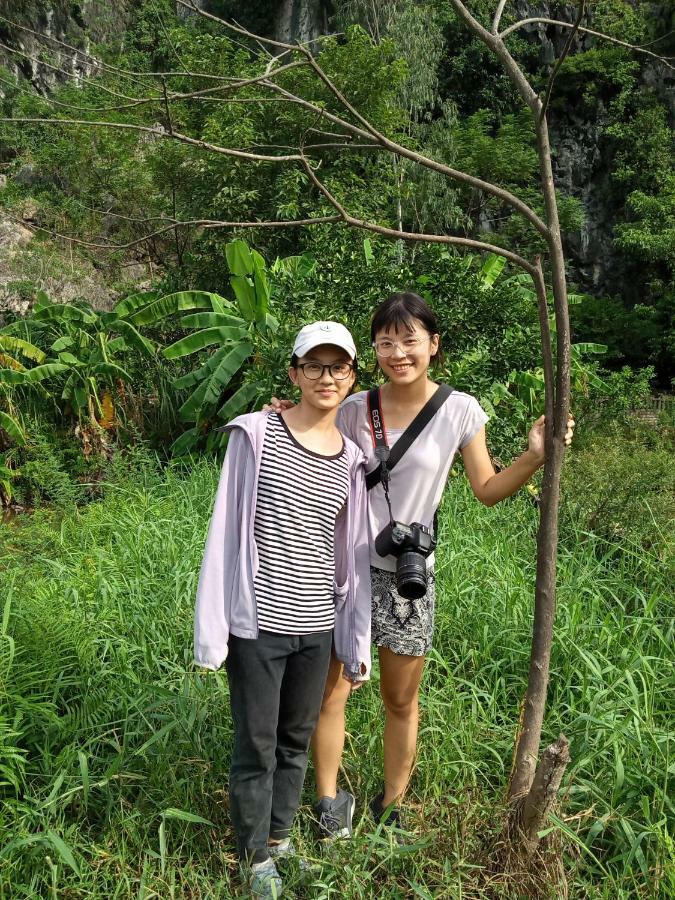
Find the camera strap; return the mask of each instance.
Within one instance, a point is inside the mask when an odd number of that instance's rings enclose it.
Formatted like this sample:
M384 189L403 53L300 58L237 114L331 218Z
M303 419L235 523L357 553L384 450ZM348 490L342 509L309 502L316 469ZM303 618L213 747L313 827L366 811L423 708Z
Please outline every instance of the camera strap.
M441 407L454 390L450 385L440 384L437 390L420 411L396 442L393 449L389 448L386 437L386 431L381 406L380 387L369 390L367 397L369 420L376 457L379 461L379 465L366 475L366 486L369 491L382 481L391 519L393 521L388 489L389 474Z

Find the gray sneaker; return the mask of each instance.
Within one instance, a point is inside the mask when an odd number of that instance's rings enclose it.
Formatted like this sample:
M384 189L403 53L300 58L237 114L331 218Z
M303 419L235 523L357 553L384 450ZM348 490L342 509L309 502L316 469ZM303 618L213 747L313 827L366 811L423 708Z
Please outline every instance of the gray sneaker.
M284 864L297 866L298 872L302 877L316 874L321 871L321 866L308 860L299 854L293 840L286 838L278 844L272 844L268 845L268 850L271 858L283 868Z
M283 883L273 859L269 857L264 862L248 864L240 864L242 879L247 885L253 898L263 898L263 900L275 900L283 895Z
M335 798L323 796L313 808L316 818L321 838L328 841L351 836L352 832L352 825L355 803L355 797L350 793L339 788Z

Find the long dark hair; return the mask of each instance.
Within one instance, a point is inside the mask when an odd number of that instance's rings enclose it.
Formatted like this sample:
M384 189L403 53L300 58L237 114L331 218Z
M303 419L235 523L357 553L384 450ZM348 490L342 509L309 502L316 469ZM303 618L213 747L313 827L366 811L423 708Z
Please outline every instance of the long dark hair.
M436 315L421 296L412 292L400 292L392 294L379 305L373 314L370 331L371 343L374 343L377 334L381 331L404 328L412 332L414 328L414 320L418 320L430 336L441 332ZM439 337L439 348L431 358L432 363L442 362L443 355Z

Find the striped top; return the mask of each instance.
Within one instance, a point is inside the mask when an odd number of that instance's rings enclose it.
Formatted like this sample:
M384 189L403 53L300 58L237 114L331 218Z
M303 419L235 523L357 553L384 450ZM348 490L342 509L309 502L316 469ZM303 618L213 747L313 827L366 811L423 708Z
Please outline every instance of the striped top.
M283 634L304 634L331 630L334 625L334 580L335 568L334 545L335 521L348 496L350 472L345 447L334 456L325 456L306 449L293 436L280 414L272 413L268 418L264 439L258 483L254 533L259 555L259 567L254 581L259 629Z

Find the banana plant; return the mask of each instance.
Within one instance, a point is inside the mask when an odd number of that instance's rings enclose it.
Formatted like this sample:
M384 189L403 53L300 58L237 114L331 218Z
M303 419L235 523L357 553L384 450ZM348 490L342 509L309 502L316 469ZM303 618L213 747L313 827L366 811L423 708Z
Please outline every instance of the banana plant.
M212 292L196 290L180 291L145 302L142 296L125 301L114 310L124 313L135 326L154 325L161 321L179 316L178 324L189 333L161 351L167 359L175 360L207 350L212 350L206 359L200 358L200 364L190 372L174 380L174 388L190 392L178 411L181 420L191 425L174 443L171 448L174 455L182 455L194 449L207 431L206 448L211 449L221 447L225 440L222 434L214 432L211 426L214 420L226 421L251 406L258 398L260 387L244 377L244 364L257 352L262 352L272 341L279 324L270 311L271 292L264 258L240 239L226 245L225 250L234 300Z
M8 334L0 333L0 401L5 408L0 410L0 427L15 444L22 445L26 444L26 437L17 404L14 403L12 387L18 377L10 373L23 373L27 371L26 366L19 357L37 362L39 368L46 358L46 354L38 347L28 341Z
M39 364L28 368L6 353L0 359L0 385L38 386L57 402L62 401L79 423L96 428L103 411L101 401L102 391L110 392L118 380L131 381L131 375L115 360L132 348L149 358L155 354L155 345L141 334L133 324L115 312L97 312L84 302L65 304L53 303L41 293L29 319L7 326L0 334L0 338L6 341L7 350L15 348ZM15 331L24 329L49 347L50 357L33 345L16 337ZM52 388L51 395L45 388Z

